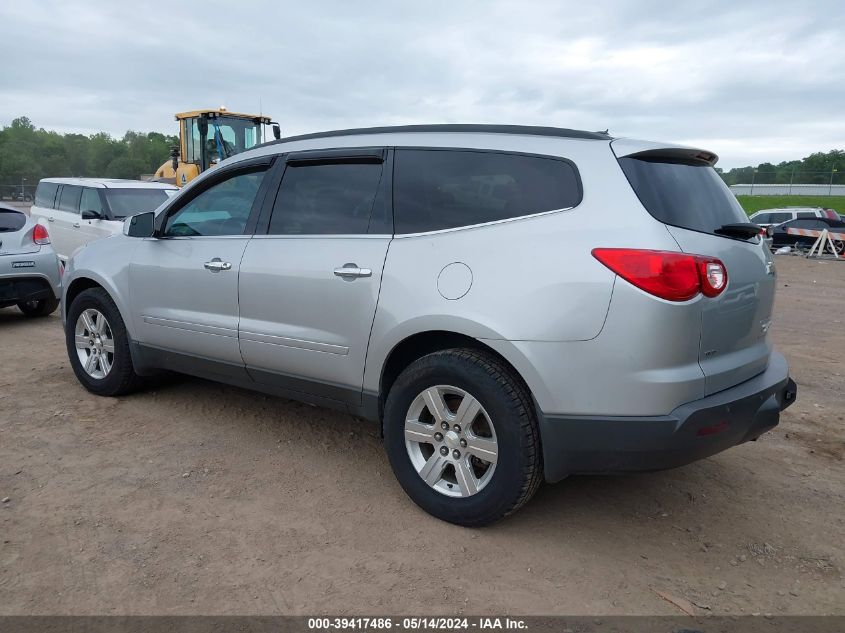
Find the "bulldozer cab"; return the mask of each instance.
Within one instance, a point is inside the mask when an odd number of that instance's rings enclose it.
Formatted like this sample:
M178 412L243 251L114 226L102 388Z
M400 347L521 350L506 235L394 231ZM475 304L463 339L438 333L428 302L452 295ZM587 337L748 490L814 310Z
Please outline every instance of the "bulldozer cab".
M264 116L230 112L223 108L213 110L200 110L178 113L175 117L179 124L180 145L177 151L172 152L171 160L161 166L156 173L156 180L171 182L181 187L204 171L235 154L248 150L262 142L262 134L265 127L272 124L275 138L280 138L279 125L272 123L270 118Z

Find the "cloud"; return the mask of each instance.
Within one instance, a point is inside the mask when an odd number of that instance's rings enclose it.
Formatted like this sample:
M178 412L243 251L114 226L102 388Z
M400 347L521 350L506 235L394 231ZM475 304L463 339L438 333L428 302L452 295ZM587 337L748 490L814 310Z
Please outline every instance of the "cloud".
M4 33L0 46L5 71L0 94L0 125L24 114L44 128L87 133L104 130L120 136L126 129L176 132L173 112L224 104L234 111L265 111L281 122L285 134L355 126L432 122L520 123L609 130L614 134L697 144L720 154L722 167L802 157L811 152L845 147L845 69L836 54L845 35L841 7L835 2L606 2L391 2L235 3L211 1L197 5L164 3L48 2L2 4L0 12Z

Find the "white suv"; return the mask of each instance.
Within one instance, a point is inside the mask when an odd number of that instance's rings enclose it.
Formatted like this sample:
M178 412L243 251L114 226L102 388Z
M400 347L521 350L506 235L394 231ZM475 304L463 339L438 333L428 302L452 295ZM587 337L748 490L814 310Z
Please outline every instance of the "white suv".
M785 207L760 210L751 215L749 219L756 224L764 227L775 226L794 219L828 218L833 219L839 219L838 213L830 209L807 207Z
M30 215L49 229L54 249L61 260L66 261L75 250L93 240L121 232L126 217L155 209L178 190L174 185L164 183L127 180L82 178L47 178L39 182Z

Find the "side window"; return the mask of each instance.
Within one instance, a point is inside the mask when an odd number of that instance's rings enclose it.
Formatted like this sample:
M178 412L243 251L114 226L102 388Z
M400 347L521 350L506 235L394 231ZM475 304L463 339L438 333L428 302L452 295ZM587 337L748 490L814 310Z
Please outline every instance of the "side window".
M276 235L345 235L366 234L379 188L383 165L379 163L341 163L288 165L285 170L281 185L273 207L268 233Z
M792 219L791 213L773 213L772 216L772 223L782 223L788 221Z
M61 190L58 207L59 210L78 214L80 211L79 204L82 191L82 187L69 185L64 185Z
M808 229L816 229L827 228L827 226L822 222L818 220L812 219L800 219L788 223L789 228Z
M98 190L90 187L84 187L82 193L80 205L80 211L94 211L102 215L103 211L102 204L100 199Z
M810 218L814 218L817 217L816 213L814 212L798 212L797 214L797 218L802 219Z
M40 207L50 209L54 208L55 200L58 188L58 183L40 182L37 187L35 196L34 205Z
M266 165L249 170L237 172L205 189L167 218L162 235L171 237L240 235L244 233L254 202L267 169Z
M396 150L394 173L394 209L396 233L414 233L466 226L577 206L581 199L580 181L573 164L560 159L490 152L447 150Z
M770 223L773 214L769 213L763 213L758 215L754 218L754 222L758 224L765 224Z

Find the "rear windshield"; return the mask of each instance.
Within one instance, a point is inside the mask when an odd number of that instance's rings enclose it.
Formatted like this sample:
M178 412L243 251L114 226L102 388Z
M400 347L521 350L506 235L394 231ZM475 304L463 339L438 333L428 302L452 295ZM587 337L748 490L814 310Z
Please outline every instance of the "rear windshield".
M113 219L120 219L155 209L168 199L167 190L161 189L147 189L116 188L104 190Z
M624 157L618 160L632 187L644 206L652 216L663 223L700 232L711 233L725 224L750 222L733 194L712 167L703 163L671 159Z
M11 232L20 230L26 222L26 217L23 213L15 211L0 209L0 232Z

